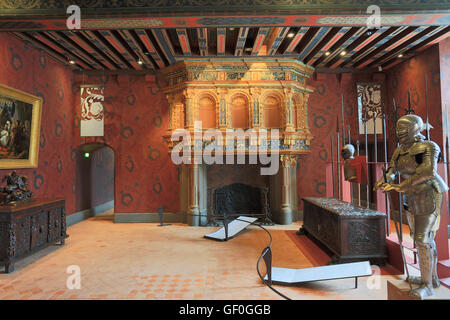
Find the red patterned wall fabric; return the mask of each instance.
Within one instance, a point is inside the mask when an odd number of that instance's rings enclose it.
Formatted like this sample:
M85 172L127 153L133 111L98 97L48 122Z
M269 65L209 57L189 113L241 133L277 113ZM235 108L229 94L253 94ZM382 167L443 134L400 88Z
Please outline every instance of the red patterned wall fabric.
M420 116L426 121L425 74L427 75L428 89L428 105L429 111L428 113L429 123L435 128L430 130L431 140L439 144L442 150L442 119L440 73L439 45L434 45L422 53L399 64L386 72L387 76L386 80L388 91L388 111L391 116L388 118L390 133L395 135L393 114L394 110L393 105L393 98L395 98L396 104L399 109L399 117L406 114L405 109L408 108L408 89L410 93L411 108ZM395 141L391 139L390 147L394 148Z
M75 212L75 195L77 191L75 187L75 176L74 163L71 156L71 149L73 144L74 98L72 91L73 74L69 67L64 66L20 41L5 33L0 33L0 60L2 64L0 71L0 83L43 98L38 168L20 169L16 171L28 177L30 187L36 197L64 197L66 201L66 209L68 214ZM0 178L10 172L10 169L0 170Z
M115 207L115 212L125 213L156 212L163 207L165 212L179 212L179 170L172 162L166 145L162 139L168 128L168 103L157 82L147 82L145 76L133 75L123 77L107 76L85 77L85 84L101 84L105 87L104 91L105 97L104 106L105 112L104 137L85 138L80 136L80 130L79 125L75 125L74 132L78 145L94 141L105 143L114 150L115 158L115 189L114 193ZM75 83L74 91L78 97L81 83ZM79 123L80 113L75 111L76 123ZM80 110L79 101L73 110Z

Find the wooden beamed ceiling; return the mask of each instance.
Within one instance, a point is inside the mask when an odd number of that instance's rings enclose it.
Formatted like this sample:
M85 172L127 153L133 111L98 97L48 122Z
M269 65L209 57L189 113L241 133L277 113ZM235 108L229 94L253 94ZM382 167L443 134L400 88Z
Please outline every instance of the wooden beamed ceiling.
M296 59L314 67L333 69L342 68L358 69L378 67L388 68L441 40L449 35L450 26L385 26L378 29L370 30L366 27L352 26L298 26L260 27L252 26L179 28L75 30L23 31L11 32L20 39L44 51L62 63L72 62L75 68L83 70L133 70L140 71L161 69L189 57L219 57L223 58L244 57L269 57L273 58L288 57Z

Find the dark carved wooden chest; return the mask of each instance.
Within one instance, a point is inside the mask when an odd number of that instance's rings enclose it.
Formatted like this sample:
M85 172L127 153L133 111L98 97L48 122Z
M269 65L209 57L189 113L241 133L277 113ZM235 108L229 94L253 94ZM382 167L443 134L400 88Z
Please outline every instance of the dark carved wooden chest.
M384 265L387 258L385 227L386 219L386 215L380 212L352 205L353 204L330 198L303 198L304 208L304 220L303 225L299 232L308 234L317 240L334 254L332 261L329 263L341 263L368 260L373 264Z
M5 265L5 273L14 272L14 262L19 258L26 256L44 248L49 245L59 242L63 244L68 236L66 233L66 224L65 199L34 199L28 202L20 203L14 206L0 206L0 265Z

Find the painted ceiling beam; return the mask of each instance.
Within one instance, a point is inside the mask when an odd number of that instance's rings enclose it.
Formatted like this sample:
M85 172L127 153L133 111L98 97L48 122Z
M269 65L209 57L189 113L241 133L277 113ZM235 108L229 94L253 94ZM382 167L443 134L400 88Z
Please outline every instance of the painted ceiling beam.
M187 56L191 56L192 55L192 51L191 50L188 36L187 31L187 29L181 29L177 28L176 31L183 53L183 55Z
M314 62L313 66L316 67L318 66L325 67L325 65L336 57L339 56L342 51L345 51L348 46L357 39L365 32L365 28L359 27L351 27L346 33L337 41L330 47L324 49L321 56ZM327 55L327 51L329 54ZM342 29L345 30L346 28Z
M294 36L293 36L291 41L286 48L283 53L284 54L294 54L294 51L297 46L305 34L308 30L308 28L304 27L300 27L300 28ZM289 32L286 32L286 37L288 33Z
M197 34L199 43L199 47L200 55L203 56L207 56L208 54L208 32L207 28L198 28L197 30Z
M149 58L144 52L141 46L137 41L132 34L130 30L118 30L118 33L127 44L132 51L138 60L142 62L147 67L151 69L155 69L153 63Z
M400 42L407 36L408 36L418 28L416 27L409 27L396 34L391 37L386 38L387 41L383 43L381 41L378 46L362 59L357 62L353 63L353 67L360 69L364 66L369 64L371 60L370 59L386 48L392 48Z
M146 31L141 29L140 29L135 30L135 31L138 37L144 45L149 54L155 63L159 68L163 68L165 67L165 63L156 49L156 47L152 40L150 38Z
M109 59L107 55L106 55L95 46L90 43L83 35L78 32L66 31L62 31L63 34L87 52L100 63L110 70L116 70L118 66L115 66L113 61Z
M138 65L138 61L137 57L132 54L122 43L123 39L120 39L118 35L117 35L111 30L100 30L99 32L103 38L107 40L112 47L118 52L120 58L124 60L129 64L136 70L142 70L143 66L139 64Z
M382 41L390 35L397 31L402 29L399 27L390 27L386 28L381 28L364 41L351 51L347 51L347 54L344 61L338 67L343 67L361 58L366 54L372 50L373 50L374 46Z
M176 63L176 61L174 57L174 50L172 46L166 31L165 29L151 29L151 31L160 48L170 64L172 64Z
M413 36L408 39L405 37L403 43L399 43L395 48L388 48L382 51L382 55L377 58L369 64L367 66L369 67L381 65L392 59L397 57L401 53L411 47L415 44L424 40L431 34L437 30L439 31L440 28L436 26L426 28L422 29L415 30L420 32L410 34Z
M407 49L403 54L403 59L396 59L387 62L381 66L385 69L389 69L397 64L402 62L410 58L418 52L420 52L424 50L430 46L441 41L446 38L450 36L450 26L447 26L430 36L425 39L412 47Z
M398 41L388 44L387 43L385 44L380 43L377 47L378 50L372 50L372 51L368 56L367 54L368 59L365 62L358 65L357 69L361 69L371 64L386 53L396 49L409 40L419 33L423 29L419 28L415 30L414 30L410 33L405 35L405 36L399 38Z
M290 27L275 27L274 29L273 27L269 36L266 41L268 43L266 43L268 50L268 55L272 56L276 54L279 47L287 35L290 29Z
M82 59L71 52L66 51L66 49L52 39L45 35L44 33L40 32L30 32L29 34L41 42L45 44L62 55L68 58L68 60L72 60L83 69L88 70L93 68L89 65Z
M450 26L448 26L443 29L437 33L423 41L423 42L409 49L407 53L409 54L415 51L420 52L424 50L430 46L435 44L441 41L450 36Z
M91 66L95 69L100 70L98 69L102 69L106 68L102 65L81 48L74 43L69 39L68 39L63 35L58 32L44 32L47 36L51 38L62 46L68 51L73 53L77 56L80 57L86 61Z
M250 28L248 27L241 27L243 28L239 28L239 31L236 43L235 51L234 55L237 56L242 56L244 51L248 33Z
M311 65L317 60L318 56L318 55L324 48L328 48L341 37L345 34L345 32L341 32L342 27L334 27L329 30L329 31L307 56L303 60L305 64Z
M262 27L261 29L260 27L256 36L252 50L251 55L255 56L258 55L264 43L266 36L268 36L270 29L269 27Z
M406 30L406 27L398 27L400 28L396 28L393 32L386 36L382 38L378 36L378 42L368 48L364 47L359 53L361 53L361 51L365 51L361 54L357 54L358 56L356 57L354 56L350 58L352 59L351 63L353 66L358 62L365 61L372 56L374 52L377 48L384 47L385 44L399 34Z
M303 61L303 60L316 46L321 40L331 29L331 27L320 27L317 32L311 39L305 47L301 52L298 57L299 60Z
M111 50L106 46L105 41L108 42L107 41L103 39L103 40L98 36L96 35L94 31L85 30L80 33L85 37L105 54L117 65L118 69L127 69L129 68L117 54L112 50Z
M344 50L350 55L355 53L354 49L364 43L373 39L368 39L374 36L367 33L369 29L365 28L360 28L362 29L353 36L349 38L346 43L341 46L345 48ZM333 69L337 67L346 60L346 57L339 55L340 51L335 51L334 53L332 52L330 56L330 59L326 59L325 62L326 62L325 67Z
M224 56L226 52L226 28L217 28L217 56Z

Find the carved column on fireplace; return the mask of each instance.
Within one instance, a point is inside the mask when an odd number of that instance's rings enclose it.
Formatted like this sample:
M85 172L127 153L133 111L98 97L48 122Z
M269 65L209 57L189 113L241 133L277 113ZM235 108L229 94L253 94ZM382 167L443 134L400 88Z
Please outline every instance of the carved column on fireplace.
M218 118L219 127L220 129L224 129L228 128L230 124L229 115L226 96L228 91L226 88L218 88L217 91L219 99L219 107Z
M294 132L294 126L292 98L293 96L293 92L290 88L286 88L284 89L285 97L285 107L286 105L285 114L285 131L288 132Z
M292 179L291 178L292 170L290 169L296 166L296 155L281 155L280 157L281 161L282 175L281 211L281 220L282 220L281 224L288 224L292 223L292 219L293 211L291 205L291 201L290 197L292 185L291 184Z
M189 207L188 214L190 215L187 220L190 221L189 225L198 226L199 222L198 224L200 212L199 205L199 164L192 164L189 168L189 184L190 188L189 199Z
M194 91L191 89L186 89L182 91L185 98L186 117L185 122L185 127L191 130L194 126L194 104L193 102L195 95Z
M261 124L262 114L260 110L260 105L261 89L259 88L251 88L250 91L252 97L253 103L251 115L252 122L253 128L259 128Z

